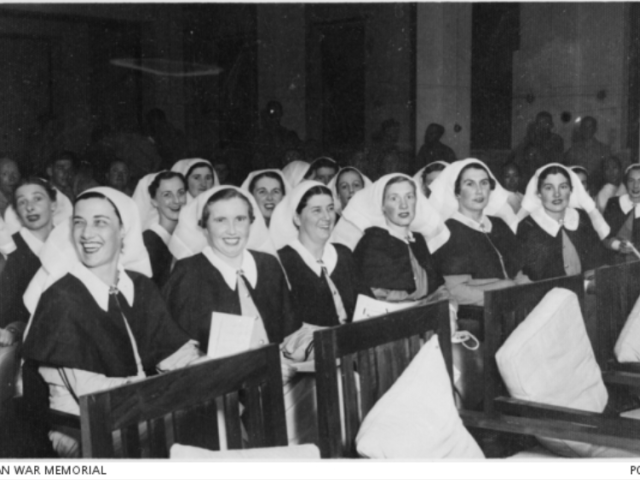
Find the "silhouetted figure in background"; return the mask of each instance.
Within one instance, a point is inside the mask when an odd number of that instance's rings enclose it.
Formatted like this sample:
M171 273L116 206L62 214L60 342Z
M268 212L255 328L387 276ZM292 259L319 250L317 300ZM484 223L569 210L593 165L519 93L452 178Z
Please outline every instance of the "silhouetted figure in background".
M148 137L156 146L158 153L162 160L160 167L162 169L170 169L173 164L179 160L187 157L187 143L184 133L172 125L167 119L165 112L157 107L147 111L146 118Z
M582 166L587 170L590 181L590 186L592 189L602 185L602 172L601 167L602 161L611 154L610 147L596 139L595 135L597 131L597 120L590 116L586 116L581 120L576 141L565 153L565 160L567 165L574 166Z
M133 192L130 183L131 178L130 175L130 171L127 164L123 161L119 160L114 160L110 165L106 179L106 185L124 193L129 196L131 196Z
M0 155L0 216L4 217L5 211L12 201L15 190L21 178L19 169L16 161L4 155Z
M68 151L63 151L53 155L50 164L47 168L47 173L53 186L54 186L68 198L73 203L75 195L73 188L73 180L79 165L78 157L74 152Z
M283 163L284 153L288 150L297 147L300 143L300 139L295 131L289 130L280 124L283 114L283 107L278 101L269 101L262 113L262 123L261 128L255 148L252 165L253 169L276 168L281 168L285 165Z
M551 114L545 110L536 115L535 121L529 125L524 139L509 156L509 160L515 161L521 169L522 177L522 184L527 185L529 180L538 168L548 163L556 162L563 163L564 141L560 136L552 132L554 126Z
M414 166L414 172L425 166L437 160L442 160L450 163L456 160L456 154L451 148L440 141L445 132L445 127L436 123L430 123L425 131L424 138L424 143L418 153Z
M396 172L407 173L408 167L407 163L402 155L401 155L397 144L400 136L400 123L394 119L390 118L382 122L379 130L372 135L372 142L369 157L371 165L365 174L371 178L371 180L375 180L387 173Z

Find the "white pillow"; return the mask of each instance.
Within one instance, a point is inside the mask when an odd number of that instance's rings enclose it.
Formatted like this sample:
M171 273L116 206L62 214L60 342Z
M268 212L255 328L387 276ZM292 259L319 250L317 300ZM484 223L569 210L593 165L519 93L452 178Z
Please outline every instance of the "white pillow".
M617 360L622 363L640 362L640 297L639 297L626 321L624 326L619 336L614 348L614 352Z
M171 446L170 453L170 458L176 460L192 459L211 460L233 460L238 461L254 459L320 459L320 454L317 446L312 444L278 447L272 447L248 449L242 449L219 451L214 451L202 448L184 445L176 443Z
M450 458L484 458L482 451L463 425L455 407L450 380L438 342L438 337L434 336L429 340L394 384L377 402L364 420L356 438L356 446L360 455L370 458L400 458L423 459Z
M601 413L607 405L608 395L586 331L578 299L574 292L554 287L514 331L496 354L498 368L511 396L518 399ZM599 457L612 457L629 456L630 452L578 442L539 438L544 445L554 452L564 456Z

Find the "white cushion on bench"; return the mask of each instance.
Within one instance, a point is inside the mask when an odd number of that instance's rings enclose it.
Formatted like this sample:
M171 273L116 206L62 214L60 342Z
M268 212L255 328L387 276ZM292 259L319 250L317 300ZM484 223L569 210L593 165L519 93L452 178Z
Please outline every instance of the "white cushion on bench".
M484 458L482 451L463 425L454 403L451 383L436 335L427 342L394 384L377 402L365 418L356 437L357 451L363 456L369 458L396 458L419 459L458 458Z

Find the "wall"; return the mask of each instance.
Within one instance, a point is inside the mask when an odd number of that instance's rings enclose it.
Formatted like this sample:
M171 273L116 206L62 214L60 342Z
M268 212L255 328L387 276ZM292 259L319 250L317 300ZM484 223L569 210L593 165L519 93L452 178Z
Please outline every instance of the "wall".
M263 109L269 100L278 100L283 106L284 113L281 123L285 127L296 131L301 139L306 138L306 83L305 60L305 6L301 4L261 4L257 6L258 50L258 87L259 109Z
M372 134L379 129L381 121L392 117L401 123L399 145L401 149L413 150L414 136L413 126L414 120L414 39L413 26L415 6L410 4L357 4L306 4L307 31L315 25L327 24L360 19L365 22L365 140L370 141ZM321 119L311 111L307 111L307 133L317 137L317 132L321 126ZM307 45L306 50L308 56L317 54L313 45ZM308 87L314 79L307 78Z
M417 152L422 144L425 130L429 123L438 123L445 126L446 132L441 141L453 148L459 158L468 157L470 146L471 89L471 5L460 3L417 3L417 30L416 53L417 57L416 108L416 141L415 148ZM456 124L462 128L458 133L453 130Z
M629 6L621 3L522 3L521 8L521 27L520 50L514 54L513 124L512 139L514 145L522 139L526 131L527 124L539 111L548 110L553 116L556 130L564 139L566 149L571 145L571 138L576 119L588 115L594 116L599 122L598 139L610 145L614 151L619 150L626 140L626 113L625 36L626 18ZM572 113L572 120L565 124L560 121L560 114L564 111ZM600 101L595 95L602 90L606 91L606 97ZM536 99L530 104L525 97L531 93Z

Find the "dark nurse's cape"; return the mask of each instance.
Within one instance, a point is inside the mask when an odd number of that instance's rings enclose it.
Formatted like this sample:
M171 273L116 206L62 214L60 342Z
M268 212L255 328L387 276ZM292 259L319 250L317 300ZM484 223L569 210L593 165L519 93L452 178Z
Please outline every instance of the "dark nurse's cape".
M153 275L152 279L160 289L165 285L170 275L172 261L173 257L167 246L158 234L152 230L148 229L143 234L143 239L145 247L149 255Z
M109 295L109 308L107 312L101 309L85 285L72 274L65 275L44 292L37 306L23 349L25 359L47 366L79 369L101 374L110 377L124 377L137 375L137 370L130 339L122 315L123 313L135 339L144 370L152 371L157 364L175 352L189 340L189 336L173 321L155 284L142 274L126 271L134 285L134 305L129 305L122 294L117 295L120 309L116 304L114 295Z
M567 275L564 268L563 245L563 236L561 231L554 237L541 228L535 220L529 216L522 220L518 226L517 235L520 245L524 263L523 271L532 281L536 281ZM564 230L578 254L583 272L601 266L605 257L604 248L585 210L577 209L579 216L578 228L574 231L568 229Z
M474 279L505 279L497 249L502 255L508 277L513 279L522 268L522 263L519 246L515 235L503 220L497 217L489 216L492 226L492 231L487 234L475 230L452 218L445 222L450 232L450 239L435 254L436 260L440 274L445 275L469 275Z
M19 232L11 236L16 246L16 250L9 255L5 266L0 275L0 328L6 328L10 323L17 322L27 322L29 319L29 313L24 305L22 297L31 280L41 266L41 263L38 257L29 247Z
M372 227L367 229L354 250L353 257L362 279L371 288L378 288L403 291L411 293L416 289L408 247L422 268L426 271L428 283L428 294L434 292L445 280L436 272L434 260L422 235L414 234L414 241L407 244L401 240L389 234L387 230L377 227Z
M199 341L201 350L207 352L211 323L212 311L237 315L241 315L241 307L237 291L229 288L222 275L211 263L203 253L177 261L169 280L163 290L163 296L171 313L178 323L193 338ZM246 284L252 299L261 316L270 342L281 343L287 335L298 329L300 325L293 315L286 279L279 263L275 257L266 253L251 251L258 271L256 287Z
M285 270L291 286L291 294L294 311L298 321L319 326L332 326L339 325L339 321L331 291L326 280L310 269L299 254L291 246L286 246L278 251L283 266ZM337 252L338 259L336 266L330 276L340 295L347 315L347 322L352 320L358 293L373 297L371 291L360 279L350 250L345 246L338 244L333 244Z

